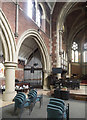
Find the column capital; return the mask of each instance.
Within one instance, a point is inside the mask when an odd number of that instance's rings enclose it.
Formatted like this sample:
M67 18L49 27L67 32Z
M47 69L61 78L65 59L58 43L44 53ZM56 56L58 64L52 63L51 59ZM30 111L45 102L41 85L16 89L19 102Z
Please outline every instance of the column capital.
M15 62L5 62L4 65L6 68L15 68L17 65L17 63Z

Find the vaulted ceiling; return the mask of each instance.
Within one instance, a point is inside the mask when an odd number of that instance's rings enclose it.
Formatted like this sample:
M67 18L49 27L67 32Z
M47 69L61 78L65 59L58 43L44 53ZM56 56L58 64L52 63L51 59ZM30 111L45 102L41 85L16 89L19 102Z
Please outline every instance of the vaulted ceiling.
M75 33L73 35L75 41L78 40L81 40L79 41L83 40L85 34L87 30L87 19L86 21L87 18L86 13L87 15L87 11L85 2L80 2L82 3L77 3L68 13L65 20L65 26L67 30L67 37L66 35L67 39L69 38L69 34ZM76 37L78 34L78 39Z

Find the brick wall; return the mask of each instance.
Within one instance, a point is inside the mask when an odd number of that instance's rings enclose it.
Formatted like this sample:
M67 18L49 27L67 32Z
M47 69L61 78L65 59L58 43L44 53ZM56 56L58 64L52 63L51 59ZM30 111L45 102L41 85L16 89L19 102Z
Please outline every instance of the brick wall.
M19 14L18 29L18 38L15 38L16 42L16 44L19 38L25 31L29 29L33 29L37 30L40 28L35 24L36 23L32 21L27 15L27 3L25 2L23 3L19 3L21 8L24 10L22 11L23 10L19 10ZM10 25L12 29L13 33L15 33L15 20L16 8L15 4L11 2L12 3L8 2L4 2L3 4L2 2L2 9L7 18ZM41 30L38 32L42 35L41 36L43 39L47 47L49 53L49 38L50 32L49 34L50 30L50 26L49 21L48 23L50 16L49 18L50 13L49 15L49 10L46 4L43 6L46 7L47 20L44 20L44 22L47 27L45 29L43 25L42 28L43 30L43 27L45 32L46 30L46 33L45 33ZM23 66L20 64L18 64L18 68L16 68L15 75L16 78L21 81L22 80L24 80L24 66Z
M38 30L40 28L27 16L26 12L27 11L23 8L26 7L26 2L23 6L21 2L21 5L24 10L24 12L20 10L19 9L19 14L18 29L18 33L19 37L15 40L17 41L22 34L27 30L30 29L34 29ZM2 10L4 11L4 15L5 14L12 29L13 33L15 33L15 4L13 3L6 3L8 2L2 4ZM48 49L48 53L49 51L49 44L48 46L49 40L49 32L50 26L48 25L50 25L47 21L46 23L47 27L46 28L46 33L45 33L41 30L40 32L42 37L46 44Z
M19 81L23 81L24 79L24 69L20 69L19 71L19 69L15 71L15 78L19 80Z

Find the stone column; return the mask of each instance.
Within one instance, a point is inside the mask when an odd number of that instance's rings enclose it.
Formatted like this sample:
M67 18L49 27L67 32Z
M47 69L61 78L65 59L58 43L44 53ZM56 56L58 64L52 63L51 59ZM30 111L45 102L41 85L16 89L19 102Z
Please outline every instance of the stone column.
M62 48L62 38L63 30L59 30L59 54L61 55L63 51Z
M56 48L57 54L56 53L57 61L56 67L61 68L61 61L62 49L62 37L63 31L61 30L59 30L57 34L57 44ZM57 75L59 80L61 77L61 73L58 73Z
M72 59L72 55L71 52L72 54L71 45L72 45L71 43L70 48L67 49L69 49L68 52L68 74L70 78L71 76L72 71L71 66Z
M71 76L71 62L69 62L69 79Z
M5 92L3 94L3 100L6 101L12 101L15 95L16 95L15 88L15 68L17 64L16 63L6 62L5 65L5 75L6 73L5 77L5 81L6 79L5 84Z
M44 77L43 88L44 90L48 90L48 75L49 75L47 71L44 71Z

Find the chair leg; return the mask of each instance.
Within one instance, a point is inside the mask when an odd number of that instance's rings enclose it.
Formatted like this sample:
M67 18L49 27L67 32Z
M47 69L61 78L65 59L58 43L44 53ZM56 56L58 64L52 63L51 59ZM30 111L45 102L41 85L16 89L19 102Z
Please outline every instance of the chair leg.
M69 104L68 102L67 109L67 120L69 120Z
M33 103L31 103L29 107L29 115L30 115L33 109Z
M20 113L19 118L21 119L22 114L24 109L24 108L23 106L20 110Z
M41 108L43 101L43 95L41 95L39 102L40 100L40 108Z

